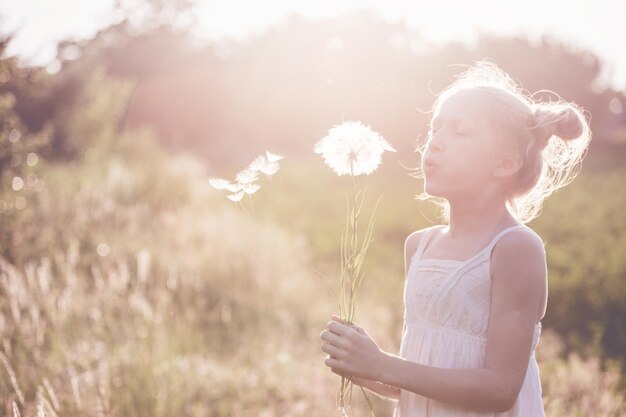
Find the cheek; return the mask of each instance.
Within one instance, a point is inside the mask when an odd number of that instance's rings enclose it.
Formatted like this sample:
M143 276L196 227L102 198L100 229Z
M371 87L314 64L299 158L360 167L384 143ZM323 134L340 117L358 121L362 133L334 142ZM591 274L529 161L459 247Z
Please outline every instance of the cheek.
M469 192L476 192L483 188L488 182L490 177L490 173L487 166L478 164L468 158L464 158L454 163L447 163L433 171L424 171L424 183L425 191L431 194L442 195L448 195L463 194Z
M492 176L493 166L493 159L488 153L475 149L467 149L466 152L460 152L455 156L453 166L457 169L454 169L456 175L461 180L465 179L465 180L474 182L484 180L489 178Z

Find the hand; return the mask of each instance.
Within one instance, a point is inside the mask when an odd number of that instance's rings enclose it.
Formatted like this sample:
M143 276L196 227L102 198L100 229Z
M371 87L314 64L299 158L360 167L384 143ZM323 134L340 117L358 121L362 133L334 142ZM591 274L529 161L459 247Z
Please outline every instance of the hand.
M323 342L321 350L329 354L325 361L325 365L330 367L333 372L344 377L354 376L377 381L381 373L383 361L385 354L362 328L355 324L347 324L334 314L333 320L329 322L326 329L320 335Z

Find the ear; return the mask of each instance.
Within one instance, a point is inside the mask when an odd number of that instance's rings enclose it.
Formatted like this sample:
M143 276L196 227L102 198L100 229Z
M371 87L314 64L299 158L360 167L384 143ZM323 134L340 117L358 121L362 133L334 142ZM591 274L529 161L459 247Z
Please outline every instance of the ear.
M522 162L520 157L515 155L510 154L508 155L500 156L496 162L495 166L493 170L493 176L496 178L502 178L511 177L517 173L522 166Z

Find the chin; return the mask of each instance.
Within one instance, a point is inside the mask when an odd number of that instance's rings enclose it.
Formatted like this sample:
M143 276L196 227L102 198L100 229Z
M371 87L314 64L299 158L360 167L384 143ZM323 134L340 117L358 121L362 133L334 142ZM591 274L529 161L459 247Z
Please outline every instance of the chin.
M431 181L425 180L424 185L424 192L433 197L441 198L449 201L450 197L452 197L453 190L448 189L450 188L443 187L435 181Z
M443 195L441 195L441 190L438 190L438 187L430 181L426 180L424 183L424 191L428 194L434 197L443 197Z

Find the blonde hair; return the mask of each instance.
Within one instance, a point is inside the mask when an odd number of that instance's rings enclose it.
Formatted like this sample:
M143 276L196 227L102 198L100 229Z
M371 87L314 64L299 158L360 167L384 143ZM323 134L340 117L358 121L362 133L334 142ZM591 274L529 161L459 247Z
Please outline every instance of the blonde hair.
M575 104L563 100L553 92L557 99L546 102L534 101L534 95L527 94L508 75L489 60L482 60L475 63L439 94L433 106L433 115L437 112L445 100L459 92L472 90L472 109L485 114L495 128L499 151L516 151L522 160L522 166L504 190L507 208L521 223L528 223L539 215L545 199L555 191L571 182L579 172L591 138L591 132L584 111ZM431 196L425 192L415 197L421 200L431 200L441 207L443 220L449 222L449 203L444 199ZM417 150L422 154L427 143ZM423 178L421 171L417 176Z

